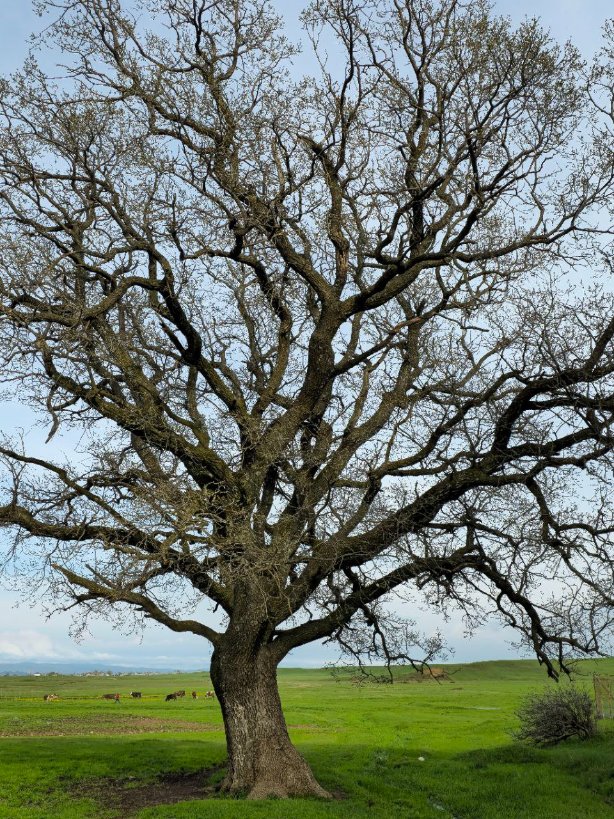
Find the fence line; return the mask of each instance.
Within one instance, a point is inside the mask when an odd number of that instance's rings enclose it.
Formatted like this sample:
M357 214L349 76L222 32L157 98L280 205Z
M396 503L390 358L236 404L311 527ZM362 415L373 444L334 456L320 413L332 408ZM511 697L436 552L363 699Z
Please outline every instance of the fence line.
M596 714L598 719L614 719L614 677L594 674L593 678L595 697Z

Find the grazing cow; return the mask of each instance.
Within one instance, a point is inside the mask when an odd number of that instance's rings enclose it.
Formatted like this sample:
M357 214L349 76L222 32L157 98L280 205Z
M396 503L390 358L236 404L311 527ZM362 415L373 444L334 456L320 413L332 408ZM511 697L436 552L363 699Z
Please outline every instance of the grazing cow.
M184 690L180 690L175 692L174 692L177 698L180 698L185 697L186 691Z
M215 699L216 697L215 692L212 690L210 690L206 692L205 697Z
M194 698L194 700L198 698L198 695L196 691L192 691L191 694L193 700Z
M166 702L177 699L177 694L175 693L171 693L167 695L166 694L165 701Z
M138 697L138 699L142 698L142 692L132 691L131 690L130 695L131 697L137 699Z
M106 700L112 700L118 703L120 702L120 694L118 693L113 693L111 694L104 694L103 693L102 698Z
M57 695L53 694L47 694L45 695L44 696L44 701L48 702L49 701L54 701L59 699Z

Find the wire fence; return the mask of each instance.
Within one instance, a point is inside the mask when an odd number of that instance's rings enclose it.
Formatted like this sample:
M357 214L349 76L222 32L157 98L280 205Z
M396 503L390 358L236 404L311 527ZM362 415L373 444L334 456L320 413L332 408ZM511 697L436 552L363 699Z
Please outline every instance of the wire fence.
M595 675L593 677L595 698L596 714L598 719L614 719L614 676Z

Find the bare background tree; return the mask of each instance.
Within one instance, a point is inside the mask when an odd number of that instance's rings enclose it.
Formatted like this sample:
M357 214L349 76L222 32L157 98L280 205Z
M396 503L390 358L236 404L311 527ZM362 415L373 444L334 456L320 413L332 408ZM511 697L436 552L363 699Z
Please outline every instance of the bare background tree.
M45 36L63 51L65 67L50 79L32 59L0 87L0 335L4 386L48 420L50 439L59 429L83 432L81 450L56 463L7 438L2 444L3 477L0 522L16 534L8 557L40 572L41 592L98 614L123 603L178 632L193 632L214 644L210 673L223 710L229 758L225 790L258 796L327 795L289 741L276 686L276 666L295 646L338 636L349 650L390 661L407 660L420 650L412 631L387 630L384 602L403 585L419 588L433 602L451 601L471 616L492 609L519 631L553 676L571 654L599 652L611 634L614 554L611 504L614 391L614 305L607 257L596 237L613 186L608 52L589 77L573 47L558 47L531 21L515 29L480 0L314 0L302 18L321 67L317 76L295 80L291 46L266 0L147 0L129 7L118 0L51 0L40 4L54 19ZM195 619L194 605L207 598L226 614L223 631ZM343 58L339 72L326 64L330 44Z

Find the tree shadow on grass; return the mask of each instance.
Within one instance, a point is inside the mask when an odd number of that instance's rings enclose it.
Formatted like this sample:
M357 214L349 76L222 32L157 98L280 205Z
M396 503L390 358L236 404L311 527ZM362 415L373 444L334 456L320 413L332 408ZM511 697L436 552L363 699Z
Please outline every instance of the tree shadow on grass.
M609 810L614 786L610 761L614 756L614 734L583 743L567 743L559 748L542 750L515 743L459 754L424 750L416 743L371 745L321 742L319 738L297 744L322 784L345 802L311 803L301 800L292 806L279 803L239 805L231 798L218 794L216 787L224 776L225 747L222 736L217 741L210 735L201 739L164 736L119 738L109 737L8 740L0 756L0 767L6 760L16 782L22 774L29 780L20 784L23 796L53 791L55 803L70 807L70 815L127 817L149 808L155 816L237 816L242 815L326 817L378 817L394 815L429 817L476 817L475 805L492 805L482 817L551 816L548 806L562 793L567 806L560 816L614 816Z
M614 732L600 732L588 740L572 739L551 747L535 747L519 741L507 745L484 749L478 749L458 755L456 759L465 769L469 775L473 774L500 782L501 788L505 789L505 777L511 782L524 783L527 800L540 793L541 786L547 778L551 783L547 786L551 792L558 786L560 795L569 797L573 791L585 793L587 797L603 805L603 816L614 816L614 769L612 763L614 756Z
M226 753L224 741L199 740L157 736L149 738L86 737L9 740L0 749L0 766L6 761L12 767L11 778L18 780L27 767L30 771L44 772L42 778L28 782L26 790L37 799L52 798L64 804L69 801L77 812L73 815L130 817L145 809L170 807L182 802L210 801L235 802L234 798L219 793L219 786L224 776ZM209 815L206 807L190 809L197 815ZM333 787L333 794L338 799L345 799L345 792ZM311 762L318 754L318 747L310 749ZM82 800L89 800L89 808Z

